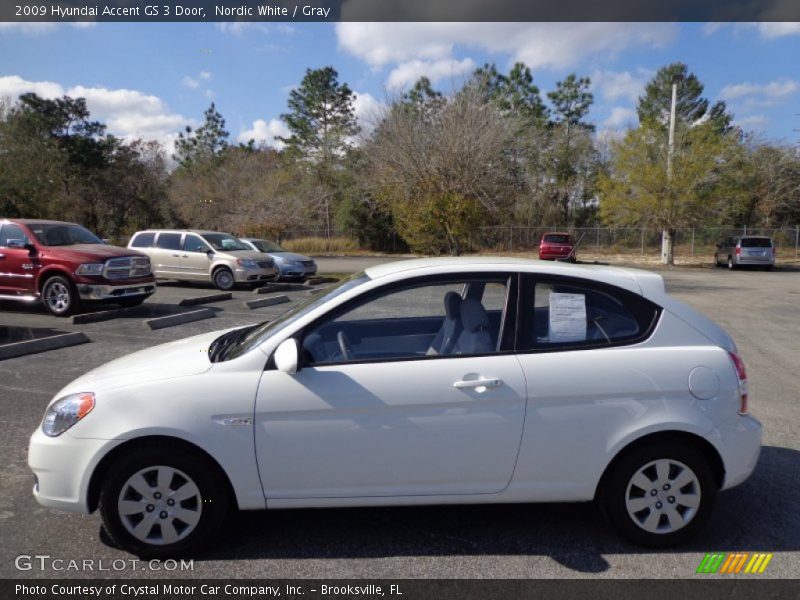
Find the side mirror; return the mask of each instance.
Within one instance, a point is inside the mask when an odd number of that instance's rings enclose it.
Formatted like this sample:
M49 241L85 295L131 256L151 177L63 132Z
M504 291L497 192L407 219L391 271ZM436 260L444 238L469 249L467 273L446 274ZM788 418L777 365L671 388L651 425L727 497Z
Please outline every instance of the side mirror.
M278 346L273 355L274 361L277 369L293 376L298 371L299 353L297 342L294 338L288 338Z
M209 249L206 250L206 253L209 258L212 258L215 252L214 251L214 250L209 248Z
M35 256L37 253L37 248L33 243L27 242L23 239L9 239L7 242L7 248L24 249L28 250L28 251L31 256Z

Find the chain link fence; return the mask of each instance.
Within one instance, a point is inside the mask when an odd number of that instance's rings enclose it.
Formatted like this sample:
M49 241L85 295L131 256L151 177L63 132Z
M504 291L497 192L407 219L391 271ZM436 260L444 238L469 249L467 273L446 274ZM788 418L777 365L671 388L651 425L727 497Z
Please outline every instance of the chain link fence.
M654 228L612 228L602 227L566 228L555 226L527 227L519 226L490 226L475 229L470 236L468 244L470 251L508 252L515 253L535 252L544 233L554 231L569 232L578 243L578 252L616 253L648 255L660 253L662 231ZM771 237L776 246L779 256L797 258L800 247L800 226L770 229L706 227L676 229L674 244L675 257L712 256L716 245L730 236L749 235L766 235ZM326 238L326 230L299 230L284 232L281 238L282 242L312 238ZM346 234L336 231L330 231L330 238L345 238ZM400 250L399 238L393 233L395 252Z

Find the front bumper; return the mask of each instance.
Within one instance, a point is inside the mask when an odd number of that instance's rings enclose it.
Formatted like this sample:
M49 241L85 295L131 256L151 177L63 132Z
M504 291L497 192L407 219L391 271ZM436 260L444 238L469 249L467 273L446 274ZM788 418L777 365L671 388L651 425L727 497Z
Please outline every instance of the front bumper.
M91 476L100 460L111 448L123 442L120 440L80 439L70 436L67 431L56 437L48 437L39 429L31 436L28 453L28 464L35 476L33 495L40 505L61 510L86 514L90 513L88 493Z
M316 275L317 271L317 267L316 263L311 265L280 265L280 277L292 278L307 277Z
M270 268L250 268L236 267L234 270L234 280L238 283L265 281L273 281L278 278L279 274L278 269L274 267Z
M77 286L78 293L81 299L89 301L116 300L124 298L139 296L149 296L156 292L156 285L154 281L122 285L92 284L78 283Z
M737 415L708 434L707 437L720 453L725 471L725 476L722 489L729 489L745 481L753 471L760 455L762 438L762 426L758 420L750 416L741 416Z

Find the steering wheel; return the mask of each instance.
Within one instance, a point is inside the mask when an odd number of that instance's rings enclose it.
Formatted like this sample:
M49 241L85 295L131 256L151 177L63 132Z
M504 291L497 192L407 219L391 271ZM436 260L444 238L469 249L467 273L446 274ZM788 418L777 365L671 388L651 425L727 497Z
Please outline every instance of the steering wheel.
M337 339L343 360L347 361L352 360L355 356L348 338L342 329L337 334Z

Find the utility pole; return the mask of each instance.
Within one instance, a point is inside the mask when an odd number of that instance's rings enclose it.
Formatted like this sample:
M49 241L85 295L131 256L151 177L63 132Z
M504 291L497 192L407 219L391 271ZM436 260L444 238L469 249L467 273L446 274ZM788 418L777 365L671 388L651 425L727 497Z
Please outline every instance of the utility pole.
M673 81L672 88L669 129L667 164L667 175L668 185L670 184L672 176L672 167L674 147L674 139L676 115L677 87L677 83ZM673 230L666 228L662 232L662 245L661 260L662 264L674 264L673 251ZM671 193L670 189L667 193Z

